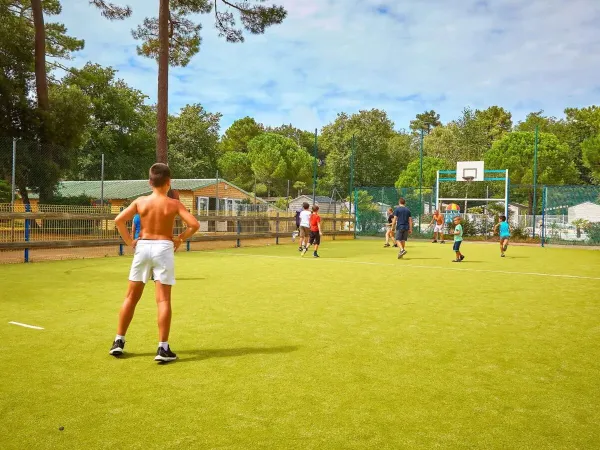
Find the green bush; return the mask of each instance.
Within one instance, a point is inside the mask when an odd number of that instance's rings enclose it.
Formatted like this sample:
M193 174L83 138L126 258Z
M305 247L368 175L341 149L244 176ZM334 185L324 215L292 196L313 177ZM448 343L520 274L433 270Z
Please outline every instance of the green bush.
M593 244L600 244L600 222L595 222L597 223L589 223L586 228L588 236L588 243Z

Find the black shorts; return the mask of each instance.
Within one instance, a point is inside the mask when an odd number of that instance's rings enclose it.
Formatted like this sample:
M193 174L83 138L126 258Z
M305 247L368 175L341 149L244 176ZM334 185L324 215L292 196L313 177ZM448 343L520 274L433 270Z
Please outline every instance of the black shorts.
M320 245L321 237L320 233L317 231L311 231L310 234L310 239L309 241L310 245Z
M396 232L396 236L395 234L396 241L407 241L408 239L409 234L409 230L397 229Z
M456 252L460 251L460 247L462 243L462 241L454 241L453 250Z

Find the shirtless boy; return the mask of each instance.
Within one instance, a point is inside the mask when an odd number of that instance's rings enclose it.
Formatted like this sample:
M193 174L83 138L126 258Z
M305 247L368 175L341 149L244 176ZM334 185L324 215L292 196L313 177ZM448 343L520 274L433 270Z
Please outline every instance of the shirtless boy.
M157 162L149 170L149 183L153 191L151 195L138 198L115 218L115 223L124 242L135 249L134 256L129 276L129 282L126 296L120 311L116 337L109 354L119 357L123 352L125 344L125 335L134 315L136 306L142 295L146 283L152 274L155 282L156 298L158 312L159 344L155 360L161 362L174 361L178 357L170 350L168 342L171 320L171 288L175 284L174 261L174 253L184 241L190 238L199 228L199 224L195 217L189 213L181 202L167 196L170 186L171 176L169 166ZM139 213L141 221L141 231L139 239L133 239L125 224ZM188 227L178 237L173 237L174 220L178 215Z
M434 233L432 243L436 243L438 238L439 238L441 244L445 243L444 238L443 230L444 226L444 216L438 211L440 210L435 210L433 216L432 221L430 225L436 224L434 226Z

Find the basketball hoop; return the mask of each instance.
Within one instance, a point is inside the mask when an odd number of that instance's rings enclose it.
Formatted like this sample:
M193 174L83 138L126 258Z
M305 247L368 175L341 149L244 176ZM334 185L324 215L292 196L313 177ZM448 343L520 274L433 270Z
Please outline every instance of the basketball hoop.
M463 180L469 183L473 181L476 178L473 176L463 176Z

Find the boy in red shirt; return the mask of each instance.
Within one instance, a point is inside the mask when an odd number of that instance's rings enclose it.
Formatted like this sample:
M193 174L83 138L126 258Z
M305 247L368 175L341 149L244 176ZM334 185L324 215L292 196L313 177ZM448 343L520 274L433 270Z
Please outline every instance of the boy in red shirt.
M322 235L321 224L321 219L318 213L320 207L315 205L312 209L312 214L310 218L310 234L309 247L314 244L315 246L313 255L315 258L319 258L318 252L318 248L320 244L320 240ZM305 247L301 255L304 256L308 249L308 247Z

